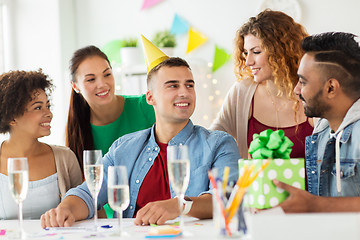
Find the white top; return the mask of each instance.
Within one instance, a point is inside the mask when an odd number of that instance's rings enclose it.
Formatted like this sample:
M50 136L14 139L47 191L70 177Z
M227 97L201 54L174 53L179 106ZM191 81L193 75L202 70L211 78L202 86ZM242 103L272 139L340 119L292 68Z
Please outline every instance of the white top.
M40 180L34 181L30 181L29 184L28 193L23 203L23 215L24 219L40 219L40 216L49 209L54 208L60 203L60 193L58 183L58 177L56 172L55 174ZM0 219L18 219L18 206L13 198L9 188L8 176L0 173Z

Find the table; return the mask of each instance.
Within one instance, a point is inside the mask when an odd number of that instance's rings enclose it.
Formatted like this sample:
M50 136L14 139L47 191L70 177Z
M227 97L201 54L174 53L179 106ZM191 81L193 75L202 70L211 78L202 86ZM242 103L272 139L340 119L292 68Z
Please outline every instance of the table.
M252 228L251 230L252 234L252 239L259 240L269 239L284 240L324 240L360 240L360 213L311 213L309 214L262 214L258 216L256 214L248 220L249 224Z
M247 239L256 240L272 239L281 240L290 239L292 240L315 239L337 240L342 239L351 240L360 239L360 213L315 214L283 214L272 211L246 216L251 236ZM99 236L95 236L90 232L77 230L72 232L60 231L51 232L41 229L40 220L24 220L24 228L32 237L31 239L47 240L76 239L120 239L117 234L114 236L117 226L117 219L98 219L100 225L105 225L109 224L115 227L102 230ZM211 220L201 220L185 217L185 231L189 234L183 238L191 240L194 239L198 240L207 239L224 239L217 236ZM123 230L129 234L121 239L144 239L150 229L150 226L135 226L133 223L134 219L123 219ZM0 229L5 229L9 232L12 229L16 229L18 225L18 220L2 220L0 223ZM86 227L92 224L93 220L86 220L75 223L74 227ZM6 237L0 235L0 240L6 240ZM175 221L169 221L170 224Z
M120 239L118 234L118 223L117 219L98 219L98 225L110 225L114 227L110 228L101 228L97 237L92 231L86 231L86 228L92 226L93 219L76 222L73 226L75 230L51 230L47 231L41 228L40 224L40 220L24 220L24 228L29 236L29 239L49 240L72 239L85 239L89 238L94 239ZM211 231L212 219L204 220L199 220L195 218L185 217L185 227L191 235L186 238L190 240L193 239L199 240L199 238L203 239L209 237L209 228ZM137 226L133 224L134 219L125 218L123 221L123 229L126 233L128 235L121 238L122 239L140 239L144 240L151 227L149 226ZM0 229L4 229L8 232L18 228L18 220L2 220L0 223ZM169 225L178 220L168 221ZM0 240L6 239L8 238L0 236Z

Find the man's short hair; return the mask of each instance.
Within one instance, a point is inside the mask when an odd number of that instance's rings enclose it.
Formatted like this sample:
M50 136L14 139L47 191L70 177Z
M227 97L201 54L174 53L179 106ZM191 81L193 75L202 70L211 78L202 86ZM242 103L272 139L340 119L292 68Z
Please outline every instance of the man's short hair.
M157 73L159 70L161 68L166 66L167 67L179 67L183 66L188 68L190 71L191 69L189 65L184 59L177 57L171 57L167 59L160 63L152 69L149 72L147 76L147 86L149 90L150 88L150 86L153 75Z
M350 97L356 99L360 98L360 48L359 44L355 39L356 35L350 33L338 32L329 32L310 36L305 38L302 43L302 47L305 52L313 54L315 61L319 63L320 68L322 68L324 76L326 79L334 78L338 80L343 91Z

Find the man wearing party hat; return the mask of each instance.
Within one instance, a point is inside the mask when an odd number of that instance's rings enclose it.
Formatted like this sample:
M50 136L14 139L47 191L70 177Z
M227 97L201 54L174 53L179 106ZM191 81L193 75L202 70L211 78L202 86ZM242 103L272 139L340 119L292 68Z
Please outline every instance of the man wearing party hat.
M190 162L190 178L183 207L182 213L196 218L212 218L212 200L208 172L212 168L217 168L219 173L223 173L226 165L231 169L228 181L236 181L238 176L237 169L237 161L240 157L236 143L232 136L224 132L216 131L210 131L202 127L194 125L189 118L194 112L196 100L195 83L191 70L187 62L180 58L167 56L144 37L142 36L148 73L147 80L148 89L146 94L147 102L154 107L156 122L151 128L126 135L115 141L103 159L104 171L104 180L98 198L98 210L107 202L107 170L109 166L118 165L125 165L128 171L130 194L130 205L124 212L124 217L136 217L134 223L138 225L159 224L164 224L167 220L174 219L181 214L177 198L169 183L167 168L166 152L167 146L178 145L187 145ZM42 215L41 220L42 227L70 226L77 220L93 217L94 211L93 200L85 182L81 185L68 191L63 200L56 209L51 210Z

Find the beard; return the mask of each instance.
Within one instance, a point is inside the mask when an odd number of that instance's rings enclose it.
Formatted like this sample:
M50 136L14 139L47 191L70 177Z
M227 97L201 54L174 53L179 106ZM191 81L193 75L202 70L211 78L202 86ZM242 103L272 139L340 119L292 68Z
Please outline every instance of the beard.
M322 94L320 89L315 95L314 97L306 101L305 100L300 93L299 97L300 99L306 103L306 104L304 107L304 112L306 116L311 118L314 117L324 118L327 111L328 112L330 108L330 105L324 102L321 96Z

